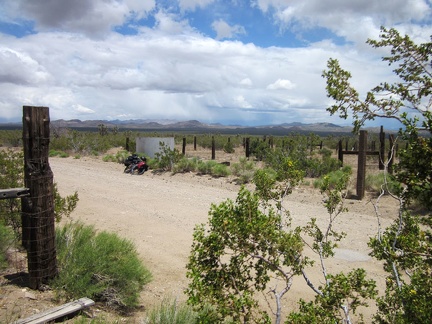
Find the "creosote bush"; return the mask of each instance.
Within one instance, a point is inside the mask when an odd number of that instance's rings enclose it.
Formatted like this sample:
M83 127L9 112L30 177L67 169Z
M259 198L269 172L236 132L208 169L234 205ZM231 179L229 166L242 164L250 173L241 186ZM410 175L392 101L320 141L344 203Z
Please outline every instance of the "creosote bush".
M176 299L172 298L165 297L160 304L151 310L149 315L145 321L145 323L152 324L191 324L198 323L198 313L193 311L192 307L182 302L178 302Z
M142 263L134 246L130 241L123 239L112 233L104 232L98 232L91 226L87 226L80 223L70 223L56 230L56 240L59 274L51 283L56 290L59 298L76 299L86 296L95 300L102 302L110 308L123 312L130 311L139 305L139 295L144 285L150 282L152 277L150 272Z

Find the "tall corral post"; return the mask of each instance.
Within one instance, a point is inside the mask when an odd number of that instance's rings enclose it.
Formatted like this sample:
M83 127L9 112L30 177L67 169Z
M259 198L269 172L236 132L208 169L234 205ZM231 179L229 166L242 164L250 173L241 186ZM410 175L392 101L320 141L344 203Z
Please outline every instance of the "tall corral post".
M212 138L212 155L211 159L214 160L215 160L215 140L213 135Z
M342 140L339 140L338 145L338 158L341 163L342 166L343 164L343 151Z
M129 137L126 137L125 150L129 152Z
M392 134L390 135L389 136L389 145L390 147L388 157L389 161L388 162L388 171L391 175L393 172L393 168L394 158L396 153L396 149L394 146L394 135Z
M385 166L384 167L385 160L384 162L385 156L385 133L383 130L383 126L381 126L379 138L380 142L379 157L379 170L384 170Z
M26 187L29 188L30 196L22 198L22 231L23 246L27 249L28 263L28 270L30 279L29 286L33 289L38 289L50 279L57 275L57 264L55 240L55 221L53 187L53 174L50 168L48 159L49 155L50 127L49 108L43 107L23 106L23 133L24 155L24 182Z
M246 158L249 158L250 152L250 139L249 137L245 139L245 154Z
M194 142L193 143L194 147L194 151L196 151L197 147L197 139L195 135L194 138Z
M182 155L185 155L186 151L186 137L183 137L182 150Z
M362 130L361 132L360 130L359 142L358 159L357 182L356 191L357 189L357 197L360 201L364 198L365 192L366 169L367 144L367 131Z

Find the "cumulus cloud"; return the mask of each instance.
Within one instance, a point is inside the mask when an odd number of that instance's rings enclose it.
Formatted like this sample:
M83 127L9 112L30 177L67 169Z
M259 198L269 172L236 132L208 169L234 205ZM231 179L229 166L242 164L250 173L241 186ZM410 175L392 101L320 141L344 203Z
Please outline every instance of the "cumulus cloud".
M290 90L295 88L295 84L293 84L290 80L282 79L278 79L273 83L267 86L267 89L272 90Z
M94 114L95 112L95 111L89 108L79 104L74 104L72 107L77 113L82 114Z
M319 118L322 122L331 120L325 110L330 103L325 92L325 81L321 76L329 57L339 59L342 66L353 73L352 83L362 91L368 90L393 74L391 68L381 62L381 52L375 53L365 42L367 38L377 38L380 26L384 24L396 25L401 32L412 34L415 41L429 42L432 29L430 21L431 9L425 0L340 1L258 0L251 2L204 0L183 0L168 3L151 0L32 0L0 1L0 22L25 29L24 33L16 37L0 32L0 115L20 120L22 104L50 106L52 119L66 119L145 118L196 119L215 122L238 119L243 122L263 123L264 117L276 122ZM272 28L259 30L266 21ZM129 31L122 33L114 29L119 26ZM275 44L266 41L272 35ZM427 21L421 25L412 21Z
M22 0L14 0L13 4L5 5L3 8L11 21L19 17L36 22L35 26L38 31L66 31L70 32L83 33L91 37L102 37L107 35L114 26L121 25L129 17L133 15L137 18L142 18L155 7L155 0L94 0L90 1L86 0L36 0L32 1Z
M216 39L220 40L225 39L234 38L239 34L244 34L246 33L244 27L243 27L239 25L230 26L228 23L221 19L218 20L212 23L212 28L216 31L217 37L216 35Z

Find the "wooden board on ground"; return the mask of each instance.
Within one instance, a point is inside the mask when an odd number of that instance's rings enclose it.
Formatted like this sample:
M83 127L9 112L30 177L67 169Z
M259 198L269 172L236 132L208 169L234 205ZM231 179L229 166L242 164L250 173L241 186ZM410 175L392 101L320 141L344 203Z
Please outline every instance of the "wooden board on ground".
M94 305L94 301L88 298L82 298L71 302L48 310L31 316L25 319L18 320L13 324L41 324L53 321L56 319L64 317L73 313L81 310L87 307Z

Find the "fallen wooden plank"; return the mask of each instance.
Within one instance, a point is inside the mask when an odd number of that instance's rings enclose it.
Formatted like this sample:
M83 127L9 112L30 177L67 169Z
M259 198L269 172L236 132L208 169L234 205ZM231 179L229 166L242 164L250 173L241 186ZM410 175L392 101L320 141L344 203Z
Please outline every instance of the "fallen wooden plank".
M16 321L14 324L43 324L68 315L83 309L90 306L94 305L94 301L88 298L82 298L71 302L48 310L31 316L27 318Z

